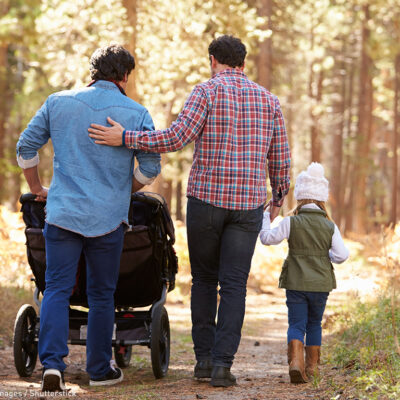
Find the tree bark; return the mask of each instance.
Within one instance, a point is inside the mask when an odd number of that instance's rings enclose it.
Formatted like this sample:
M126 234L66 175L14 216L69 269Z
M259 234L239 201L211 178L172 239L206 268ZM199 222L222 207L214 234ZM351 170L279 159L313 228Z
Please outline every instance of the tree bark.
M137 0L123 0L123 4L127 11L127 17L129 22L133 29L133 33L130 37L129 41L125 46L133 56L135 59L135 68L131 73L128 80L126 91L127 95L138 102L138 98L136 84L136 74L135 70L138 65L138 61L136 57L136 46L137 24Z
M164 153L161 156L161 173L157 178L152 185L148 186L147 190L155 192L160 194L164 197L168 204L170 211L172 211L171 207L172 195L172 179L168 178L163 175L164 166L165 166L168 160L168 155ZM168 128L177 117L177 115L172 112L173 107L175 102L175 98L169 102L167 112L167 126Z
M288 138L289 147L292 155L290 170L290 175L293 181L293 170L294 166L293 153L294 153L293 146L293 111L294 95L293 90L290 90L288 96L287 100L286 115L285 121L287 134ZM294 194L293 188L291 188L287 196L287 201L285 201L289 210L293 209L295 205ZM289 87L293 89L293 72L291 68L289 68L289 75L288 79Z
M272 74L272 39L273 38L269 37L259 44L259 53L257 59L257 70L258 74L257 78L257 82L271 92ZM271 29L272 4L272 0L261 0L260 6L258 10L260 16L265 17L267 21L263 29Z
M399 122L400 118L399 111L399 101L400 79L400 54L397 54L395 61L394 103L394 114L393 143L392 176L392 198L391 205L390 224L391 222L394 226L398 220L398 194L398 160L399 138Z
M181 179L182 171L182 164L180 160L178 162L178 167L179 173L176 184L176 193L175 191L176 199L176 210L175 215L176 219L180 221L184 221L182 198L182 177Z
M354 179L353 185L354 191L355 215L355 228L358 233L363 234L367 233L367 203L366 184L369 155L369 138L371 134L372 92L372 81L370 72L372 61L367 51L367 47L370 36L370 31L368 27L369 15L369 4L363 6L364 19L362 30L361 53L358 108L358 124L356 146L356 160L358 164L353 173Z
M354 192L352 185L352 180L350 174L350 166L353 161L352 155L353 133L352 127L353 113L354 80L354 72L355 68L353 60L350 66L350 68L348 83L348 94L346 107L347 111L347 123L346 132L347 138L346 155L344 165L344 170L342 179L343 183L343 189L341 192L341 204L343 204L345 208L345 218L344 231L347 232L351 231L353 226Z
M323 77L323 73L322 69L319 73L317 85L317 92L314 96L313 89L313 79L314 75L313 70L313 63L310 68L309 95L312 103L310 108L311 128L311 162L321 162L321 137L319 123L319 115L317 115L316 110L317 106L320 105L322 98Z
M339 70L341 79L341 96L340 101L336 104L338 123L333 135L332 147L333 153L331 168L331 176L330 180L331 188L331 194L330 198L332 207L332 217L338 226L341 226L342 211L343 209L341 199L341 193L344 188L342 188L342 175L343 153L343 144L344 124L346 97L346 73L347 71L345 62L346 46L344 40L342 43L342 59L339 66Z
M321 148L320 135L318 123L318 116L316 113L316 109L322 98L322 93L323 73L322 69L320 70L317 85L316 94L314 88L314 81L315 77L314 68L316 61L315 59L312 59L309 66L308 94L309 102L309 112L311 123L310 131L311 149L311 162L321 162ZM315 26L314 18L312 17L310 32L310 48L311 54L314 50L314 46L315 38L314 32Z
M0 202L4 201L6 194L5 181L6 177L5 168L6 166L4 162L5 150L5 141L6 127L9 111L9 105L11 104L9 100L9 84L7 75L8 67L8 44L0 44L0 112Z

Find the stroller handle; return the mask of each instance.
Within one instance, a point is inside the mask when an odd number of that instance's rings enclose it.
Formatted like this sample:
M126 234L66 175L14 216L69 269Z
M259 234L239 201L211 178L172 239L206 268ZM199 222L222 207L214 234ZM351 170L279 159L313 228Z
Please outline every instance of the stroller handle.
M23 204L27 202L36 200L37 197L38 196L32 193L28 192L21 195L19 200L21 204Z

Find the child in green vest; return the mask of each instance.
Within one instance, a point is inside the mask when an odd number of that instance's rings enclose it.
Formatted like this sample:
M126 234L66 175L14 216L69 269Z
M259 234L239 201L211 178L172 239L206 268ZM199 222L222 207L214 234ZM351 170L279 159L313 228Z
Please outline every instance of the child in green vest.
M300 173L295 184L294 195L297 201L297 205L292 216L284 218L276 228L270 229L270 215L268 209L264 212L263 226L260 235L261 242L265 245L272 245L280 243L284 239L288 240L289 252L283 266L279 281L279 287L286 289L289 328L287 333L289 374L291 383L306 383L310 377L318 373L322 332L321 323L329 292L336 287L336 283L332 263L343 263L350 255L344 244L338 228L330 219L326 210L325 205L329 195L328 182L324 175L324 167L318 163L311 163L307 170ZM305 345L305 361L304 358L304 338L306 338Z

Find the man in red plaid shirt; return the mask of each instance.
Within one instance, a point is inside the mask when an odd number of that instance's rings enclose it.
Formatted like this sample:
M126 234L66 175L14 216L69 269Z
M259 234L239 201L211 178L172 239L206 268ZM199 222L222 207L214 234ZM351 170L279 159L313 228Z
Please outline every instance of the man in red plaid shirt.
M210 43L209 50L212 78L194 88L177 119L168 129L153 131L126 130L118 123L110 119L111 128L93 124L89 134L99 144L119 146L160 153L176 151L195 140L194 156L187 189L187 234L192 276L191 308L192 314L192 335L197 363L193 374L198 378L211 378L212 386L230 386L236 384L236 378L231 374L230 369L240 341L245 309L246 285L257 238L262 225L263 207L267 199L266 172L267 164L272 189L271 220L277 216L289 187L290 152L283 117L278 99L264 88L248 79L243 71L246 48L240 40L231 36L221 36ZM220 301L216 323L218 284L220 288Z

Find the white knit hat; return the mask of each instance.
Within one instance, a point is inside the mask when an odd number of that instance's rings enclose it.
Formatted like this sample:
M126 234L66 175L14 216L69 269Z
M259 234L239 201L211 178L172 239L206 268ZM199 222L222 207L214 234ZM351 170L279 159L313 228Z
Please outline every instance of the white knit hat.
M328 180L324 176L324 167L319 163L313 162L308 166L307 171L302 171L298 176L296 180L294 191L294 196L296 200L309 199L326 202L329 196L329 184Z

